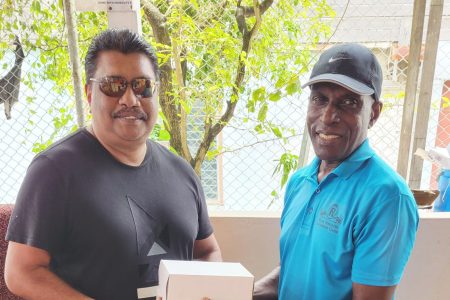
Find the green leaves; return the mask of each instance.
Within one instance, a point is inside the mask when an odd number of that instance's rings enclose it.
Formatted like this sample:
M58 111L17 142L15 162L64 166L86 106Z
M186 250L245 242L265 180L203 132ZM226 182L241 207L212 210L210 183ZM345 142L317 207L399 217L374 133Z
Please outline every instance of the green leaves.
M263 86L253 91L252 95L252 99L254 102L261 101L264 99L266 92L266 88Z
M159 133L158 140L163 141L169 141L170 139L170 134L167 130L163 129L161 129Z
M289 136L295 135L295 129L284 124L280 117L281 108L289 110L287 104L290 97L296 97L302 92L298 77L309 70L316 42L332 32L323 18L335 14L324 0L278 0L263 14L261 26L248 51L244 51L242 35L239 30L236 18L236 1L208 0L194 0L174 1L156 0L151 2L165 18L163 26L168 34L168 42L160 39L158 44L154 39L155 35L147 18L143 17L143 34L158 50L158 60L161 65L168 65L170 73L174 64L173 41L178 45L178 57L183 69L182 84L173 73L168 77L173 82L164 82L164 86L171 87L163 92L171 108L175 107L189 114L187 119L195 119L200 131L216 125L229 103L236 104L233 123L244 124L255 135L261 135L265 139L274 139L285 145ZM28 61L34 67L23 76L23 83L34 92L38 89L37 82L50 82L49 88L62 99L73 98L73 93L62 0L47 1L29 0L2 0L0 14L0 30L13 41L15 33L19 33L28 58L36 56L36 60ZM83 58L93 36L107 28L106 13L85 12L76 14L78 25L79 54ZM40 140L33 149L38 152L49 145L58 132L73 129L73 112L67 102L54 101L49 112L53 121L49 129L54 132L48 140ZM282 173L281 186L285 184L289 173L295 168L295 156L288 151L281 156L275 173ZM168 116L161 115L162 125L155 126L152 138L166 141L170 139L170 128L165 127L175 123L167 118L180 116L179 111ZM247 28L254 24L255 17L245 19ZM212 158L220 152L209 149L207 158ZM241 1L242 6L253 6L253 1ZM33 98L28 98L30 106L37 101ZM185 130L189 121L179 130Z
M264 122L266 119L268 108L268 107L267 103L264 103L260 109L258 114L258 118L257 118L259 122Z
M271 129L273 133L276 137L281 138L283 137L283 134L281 130L280 131L280 127L276 126L272 126Z
M73 91L64 17L62 7L62 0L50 2L44 2L36 0L17 0L13 1L7 0L6 2L2 1L0 12L0 30L6 33L9 38L8 44L11 44L17 33L23 46L27 62L32 67L22 71L22 83L32 92L42 95L43 88L50 91L55 99L51 104L47 113L52 121L45 133L36 133L48 137L44 139L40 138L33 146L33 151L38 152L44 149L53 142L55 137L74 129L75 117L73 108ZM80 46L80 55L84 56L88 43L93 35L106 27L107 20L104 13L82 13L77 15ZM35 102L48 100L34 97L26 97L29 110L29 118L27 131L35 130L33 117L37 117L34 107Z
M281 91L278 90L278 91L271 93L269 95L268 99L273 102L277 102L277 101L281 100L282 96Z
M31 7L31 12L38 15L41 11L41 7L40 2L41 1L35 0L32 3L30 9Z
M278 173L281 173L281 188L283 188L287 181L291 172L296 170L298 165L298 155L292 154L291 152L287 152L283 154L282 154L280 158L276 160L278 163L272 175L273 176Z
M299 92L301 89L300 84L297 82L293 83L291 83L286 86L286 89L287 95L292 95Z

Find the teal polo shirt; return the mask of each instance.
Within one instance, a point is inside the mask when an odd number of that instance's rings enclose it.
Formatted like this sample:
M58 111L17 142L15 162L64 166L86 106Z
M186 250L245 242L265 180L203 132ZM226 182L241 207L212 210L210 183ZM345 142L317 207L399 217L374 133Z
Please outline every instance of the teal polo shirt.
M390 286L398 284L414 244L418 222L418 213L414 199L405 181L373 151L367 140L318 184L317 178L320 161L317 157L310 165L297 171L290 179L285 194L285 204L281 219L280 256L281 266L279 286L279 300L321 299L352 299L352 282L366 285L383 286Z

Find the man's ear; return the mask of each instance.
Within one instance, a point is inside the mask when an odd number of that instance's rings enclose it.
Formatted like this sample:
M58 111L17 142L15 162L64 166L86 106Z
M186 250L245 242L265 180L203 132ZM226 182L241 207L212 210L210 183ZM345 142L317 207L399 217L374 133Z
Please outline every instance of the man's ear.
M85 86L85 91L87 99L89 106L91 105L92 95L92 87L91 85L86 83Z
M372 108L370 117L369 126L368 128L370 128L375 124L379 117L383 106L383 103L379 101L374 101L373 105L372 103Z

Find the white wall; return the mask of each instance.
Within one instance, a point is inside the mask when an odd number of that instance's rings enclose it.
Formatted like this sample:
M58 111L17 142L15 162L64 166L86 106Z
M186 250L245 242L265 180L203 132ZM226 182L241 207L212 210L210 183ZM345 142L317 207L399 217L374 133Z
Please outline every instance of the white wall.
M445 300L450 299L450 213L421 213L421 217L415 246L401 282L397 291L397 300L411 300L420 299Z
M251 213L225 212L210 212L210 216L215 231L215 235L221 248L224 261L233 262L240 262L254 275L256 280L260 278L269 272L279 264L279 258L278 241L280 233L279 222L280 212L263 212L259 213L255 212Z
M415 246L401 282L396 293L396 300L420 300L424 299L443 300L450 299L450 213L426 213L420 212L421 217ZM217 239L222 250L225 261L241 262L258 279L276 266L279 261L278 241L279 235L279 213L252 213L212 212L211 217Z

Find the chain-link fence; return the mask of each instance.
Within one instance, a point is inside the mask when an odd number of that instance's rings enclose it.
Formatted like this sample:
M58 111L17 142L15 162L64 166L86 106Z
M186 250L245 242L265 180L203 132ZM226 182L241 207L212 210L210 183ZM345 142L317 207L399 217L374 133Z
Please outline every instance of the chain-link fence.
M51 80L44 79L59 76L54 68L54 74L49 74L52 70L52 66L44 68L47 63L46 56L39 55L45 51L52 55L51 45L44 42L44 37L39 37L38 32L53 22L54 27L59 29L47 34L60 37L61 43L64 36L62 32L64 28L57 17L52 21L50 11L56 10L56 3L29 1L2 1L0 13L0 60L1 64L0 73L0 101L3 105L4 114L0 114L0 132L1 136L0 147L0 186L1 202L13 204L27 167L36 153L48 146L49 142L62 136L73 127L73 114L70 90L61 89ZM43 15L37 13L44 10L48 14L45 21ZM59 66L67 72L67 66Z
M3 19L0 29L0 100L6 115L0 115L0 186L1 202L8 203L14 202L28 165L35 154L75 128L75 112L71 87L63 86L70 74L66 46L65 26L58 1L24 1L22 7L14 7L9 15L2 7ZM273 101L264 102L268 107L249 114L249 103L255 94L255 90L242 93L231 120L215 140L211 157L206 158L202 167L202 181L211 207L230 210L279 210L282 206L283 189L280 188L283 174L280 162L291 164L306 155L310 158L314 155L311 148L307 153L301 150L305 122L308 91L277 94L277 79L267 70L257 75L250 71L247 75L247 86L265 87L264 92L271 95ZM320 51L333 44L344 42L360 42L373 49L382 64L385 78L382 98L384 109L379 120L369 134L371 144L384 159L393 167L397 166L408 60L413 4L408 0L360 0L356 1L328 0L333 12L319 16L313 11L302 13L302 18L318 19L324 26L324 33L312 50L311 55L305 58L310 69ZM450 141L450 0L445 1L432 95L432 102L428 127L427 147L446 146ZM198 146L204 128L202 105L198 107L194 105L190 111L191 117L188 127L188 142L193 152ZM92 23L97 31L106 27L105 14L78 13L78 22ZM425 162L421 184L423 188L434 187L437 171ZM291 36L305 46L296 50L300 53L306 53L311 42L305 33L312 34L310 28L304 28L304 36ZM196 71L207 74L211 57L206 52L201 61L195 61ZM282 58L286 49L276 45L264 50L269 61L274 56ZM202 21L203 26L189 29L200 35L215 27L213 21ZM95 32L79 31L80 44L86 45ZM59 44L54 44L38 35L44 30L49 36L60 37ZM305 68L287 56L288 68ZM235 7L224 7L220 14L235 15ZM227 56L228 40L223 39L222 55ZM153 39L150 29L144 27L146 38ZM215 89L200 92L216 97ZM265 128L260 127L261 110L264 115ZM235 19L229 18L230 27L237 27ZM226 77L224 70L218 70L218 78ZM298 80L303 82L308 76L306 71ZM187 86L187 94L198 96L197 91L190 91ZM165 7L163 12L168 17L170 7ZM197 45L198 51L203 51L207 46ZM291 22L302 23L303 19L298 18ZM204 75L204 81L215 79ZM36 16L43 19L36 23ZM206 20L207 12L202 15ZM285 66L281 60L279 66ZM275 172L280 165L280 172Z
M405 154L398 151L401 138L402 116L410 54L413 45L409 46L411 34L414 30L412 20L414 1L397 0L393 1L376 1L362 0L360 1L328 1L336 10L338 17L334 21L338 26L335 35L331 38L331 42L357 42L366 44L374 50L383 66L384 76L383 92L384 109L381 117L377 124L370 132L372 144L394 169ZM421 81L434 79L431 91L431 107L429 113L429 121L427 125L426 148L439 147L445 147L449 144L450 130L449 132L450 117L448 91L448 80L450 76L450 1L444 1L437 55L434 74L427 74L423 73L424 57L425 42L428 36L429 15L431 12L430 3L438 4L428 0L425 9L425 15L422 47L420 55L420 65L417 91L408 91L410 94L417 92L417 98L425 96L421 92ZM420 188L436 188L437 178L439 171L437 167L428 162L424 162L420 184ZM427 114L426 110L417 112L416 102L416 114ZM433 47L429 43L426 47ZM424 99L416 99L417 102ZM434 33L438 30L434 28Z
M363 43L372 49L382 64L384 77L382 100L385 104L380 118L369 134L371 144L382 157L396 170L399 156L399 146L402 123L403 105L410 47L409 47L413 9L413 1L402 0L392 1L383 1L363 0L358 1L336 0L329 0L328 2L337 14L332 18L324 18L323 22L331 25L332 33L317 46L318 52L336 43L349 42ZM252 136L248 131L231 126L224 132L223 140L238 149L241 144L242 150L223 154L224 172L224 196L226 207L251 210L269 206L274 202L266 196L272 190L277 188L277 178L270 176L276 165L274 159L280 157L276 154L286 150L286 145L282 145L275 139L256 144L261 137ZM450 105L449 98L450 56L450 1L445 1L436 63L426 147L446 147L450 141ZM308 91L300 95L286 100L273 111L273 118L291 128L296 128L296 134L289 143L289 150L300 155L300 144L305 123L306 105ZM422 174L421 188L436 188L436 178L440 170L425 161ZM425 42L429 8L429 4L426 8L425 27L423 39ZM273 206L278 210L283 204L277 197ZM249 140L254 142L250 148L245 147ZM313 154L313 149L309 149L309 159ZM242 174L252 174L242 178ZM420 59L423 64L423 51Z

